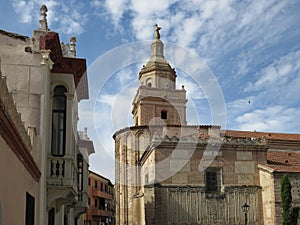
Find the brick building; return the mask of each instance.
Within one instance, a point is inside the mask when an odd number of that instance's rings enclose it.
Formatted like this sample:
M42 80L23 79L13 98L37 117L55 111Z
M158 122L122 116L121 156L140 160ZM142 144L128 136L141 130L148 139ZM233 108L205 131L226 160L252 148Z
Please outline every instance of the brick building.
M88 182L89 206L89 208L86 214L85 221L85 225L115 225L115 214L114 191L114 186L110 180L94 172L89 171Z
M293 165L294 161L287 158L299 154L300 134L284 134L222 130L220 126L210 125L188 125L186 121L186 89L176 89L176 72L164 58L164 47L156 26L154 39L151 46L151 57L139 74L140 85L133 101L133 114L134 126L119 130L114 135L115 142L116 174L115 190L116 196L116 225L133 224L141 225L145 224L170 225L189 224L196 225L221 225L225 224L238 225L245 223L245 214L242 210L242 206L246 203L250 206L247 215L248 224L255 225L263 225L280 224L280 202L278 191L278 185L283 172L292 172L293 207L297 208L299 204L299 164ZM280 163L286 167L281 172L278 167ZM284 161L280 160L282 156Z

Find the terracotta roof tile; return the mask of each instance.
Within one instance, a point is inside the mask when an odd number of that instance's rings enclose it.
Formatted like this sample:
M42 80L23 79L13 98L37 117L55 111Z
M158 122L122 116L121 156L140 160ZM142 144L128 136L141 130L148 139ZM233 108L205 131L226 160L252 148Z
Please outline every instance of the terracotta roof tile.
M288 151L269 151L267 154L267 162L266 166L272 169L277 172L300 172L300 151L292 151L294 152Z
M296 141L300 141L300 134L284 133L279 133L265 132L245 131L227 130L222 130L222 131L226 137L246 138L250 138L252 137L256 138L260 138L264 136L269 140L279 140Z

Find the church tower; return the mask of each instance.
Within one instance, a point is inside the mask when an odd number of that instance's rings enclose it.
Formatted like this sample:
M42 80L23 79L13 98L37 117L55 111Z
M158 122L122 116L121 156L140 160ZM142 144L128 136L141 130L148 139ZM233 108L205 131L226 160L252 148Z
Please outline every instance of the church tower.
M186 125L186 92L183 86L181 90L176 89L176 74L175 69L171 67L164 57L164 45L160 38L159 27L155 24L154 37L151 47L151 57L145 66L144 65L139 74L139 78L140 84L133 102L133 108L132 112L135 126L154 125Z

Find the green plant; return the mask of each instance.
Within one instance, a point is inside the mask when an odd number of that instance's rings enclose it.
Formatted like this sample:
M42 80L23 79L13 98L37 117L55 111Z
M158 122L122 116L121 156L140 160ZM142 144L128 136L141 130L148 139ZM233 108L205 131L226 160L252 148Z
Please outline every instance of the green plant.
M281 195L283 212L282 213L283 225L292 225L292 213L291 206L292 200L291 189L291 185L289 180L289 176L288 174L284 174L284 175L281 179Z
M297 221L299 216L299 210L300 208L296 207L294 207L293 209L292 207L291 221L291 225L297 225Z

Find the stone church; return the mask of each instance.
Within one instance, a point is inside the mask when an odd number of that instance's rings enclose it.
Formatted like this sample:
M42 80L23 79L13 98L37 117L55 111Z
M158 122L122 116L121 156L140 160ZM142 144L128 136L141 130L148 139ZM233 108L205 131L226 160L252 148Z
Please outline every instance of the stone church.
M300 134L289 134L223 130L218 125L188 125L186 117L186 105L187 101L185 88L176 89L176 72L164 58L164 45L160 38L159 27L155 25L154 38L151 47L151 57L138 74L140 84L134 98L132 111L134 122L134 126L122 129L114 133L116 165L115 169L116 179L115 185L116 203L116 225L126 224L189 225L226 225L235 225L242 224L261 225L282 224L281 215L282 211L280 193L280 180L284 173L289 173L292 186L292 207L299 210L300 204Z

